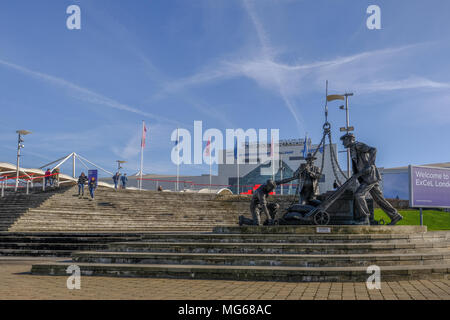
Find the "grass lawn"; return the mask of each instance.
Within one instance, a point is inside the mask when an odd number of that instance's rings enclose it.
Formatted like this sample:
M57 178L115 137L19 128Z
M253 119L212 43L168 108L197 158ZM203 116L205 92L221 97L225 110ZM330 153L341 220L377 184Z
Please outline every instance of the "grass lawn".
M431 210L423 210L423 222L428 228L428 230L450 230L450 213L441 211ZM398 210L403 217L403 219L396 225L420 225L420 210ZM387 223L391 222L389 218L381 209L375 209L374 215L376 220L379 220L381 217Z

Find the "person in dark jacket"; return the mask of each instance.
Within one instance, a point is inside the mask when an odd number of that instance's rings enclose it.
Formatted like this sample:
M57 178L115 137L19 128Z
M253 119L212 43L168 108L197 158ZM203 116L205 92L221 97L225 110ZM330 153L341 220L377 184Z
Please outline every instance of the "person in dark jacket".
M82 172L78 179L78 196L84 196L84 185L88 182L88 178L86 176L84 172Z
M52 172L52 175L50 181L51 186L55 185L55 186L59 187L59 176L60 170L59 168L55 168Z
M350 153L352 162L353 174L360 174L358 180L360 184L355 193L354 194L354 199L356 208L355 219L365 223L369 224L369 220L370 212L367 205L366 197L369 192L373 199L388 216L391 220L390 225L394 225L403 218L393 206L384 198L381 190L379 184L381 180L381 175L375 165L376 155L377 149L356 141L354 135L351 133L347 133L341 137L344 147L350 149Z
M45 186L46 188L48 183L49 184L51 185L51 172L49 167L45 173Z
M122 187L124 189L126 189L126 185L128 180L126 173L121 177Z
M120 179L120 174L119 172L115 172L117 173L113 176L112 180L113 178L114 185L116 190L117 190Z
M89 181L89 188L90 194L92 199L94 199L94 193L97 186L97 181L95 177L91 177L91 179Z
M239 225L261 225L261 211L265 214L266 218L266 222L263 224L273 224L274 219L279 208L279 205L276 203L267 203L267 198L271 192L275 189L276 183L272 180L267 180L266 184L261 185L253 194L250 206L250 210L252 214L252 219L248 219L241 215L239 218Z

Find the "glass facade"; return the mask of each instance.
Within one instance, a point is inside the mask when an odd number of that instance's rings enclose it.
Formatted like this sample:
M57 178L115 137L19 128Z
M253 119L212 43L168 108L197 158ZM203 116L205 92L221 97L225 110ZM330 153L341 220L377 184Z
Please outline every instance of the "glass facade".
M253 186L260 184L264 184L268 179L272 179L272 176L265 175L261 175L261 168L270 168L271 164L270 161L265 164L263 164L254 169L244 176L240 178L240 193L249 191L253 189ZM281 180L281 175L284 179L293 176L294 172L283 160L282 165L278 170L274 175L274 180ZM288 184L293 184L292 186L284 185L283 190L283 194L289 194L289 189L294 194L297 183L297 179ZM237 190L237 180L234 176L229 179L229 184L233 186L232 190L234 194ZM277 186L276 193L280 194L281 190L281 186ZM281 167L283 168L283 173L281 173Z
M408 172L406 171L402 172L388 173L386 172L382 173L382 186L384 197L392 199L398 198L404 200L409 200L409 179Z

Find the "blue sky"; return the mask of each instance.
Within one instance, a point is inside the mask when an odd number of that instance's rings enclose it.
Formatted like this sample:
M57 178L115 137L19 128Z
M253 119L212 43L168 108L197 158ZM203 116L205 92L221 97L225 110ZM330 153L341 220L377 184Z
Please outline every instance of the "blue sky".
M329 93L355 92L350 101L350 120L358 139L378 148L377 165L387 167L449 161L450 89L450 27L449 22L450 2L445 0L424 1L304 0L137 0L41 1L9 0L0 2L0 161L15 162L16 129L28 129L34 134L27 136L22 160L25 167L36 167L74 151L112 171L117 159L127 160L126 169L130 174L138 170L139 162L141 120L145 120L149 129L145 157L145 173L175 173L175 167L170 160L170 134L178 126L192 130L193 120L202 120L205 128L279 128L281 138L303 138L306 131L316 144L321 138L325 83L329 79ZM81 7L82 30L66 29L66 8L73 3ZM339 142L339 127L344 125L345 113L338 109L339 101L329 104L335 142ZM366 9L371 3L381 7L381 30L368 30ZM181 174L207 174L210 168L206 165L182 166Z

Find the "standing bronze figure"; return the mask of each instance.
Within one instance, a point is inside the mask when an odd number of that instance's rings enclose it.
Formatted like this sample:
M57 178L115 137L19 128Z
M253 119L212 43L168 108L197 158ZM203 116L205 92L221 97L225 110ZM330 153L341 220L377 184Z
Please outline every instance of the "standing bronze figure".
M366 197L369 192L373 199L389 217L392 221L388 225L394 225L403 218L393 206L384 198L381 190L379 184L381 180L381 176L375 164L376 155L377 149L360 142L356 142L354 134L348 133L341 137L344 147L350 149L350 153L352 162L353 173L359 175L358 180L360 184L354 195L355 204L356 208L355 219L360 222L369 224L369 218L370 212L367 205Z
M314 165L314 161L316 158L309 152L306 158L305 157L306 163L300 164L300 166L294 174L294 176L299 180L299 184L301 184L300 191L300 204L305 205L315 205L317 201L316 197L319 193L319 180L321 176L320 172L320 168Z
M302 163L299 167L294 173L292 177L284 179L280 181L276 181L277 185L283 184L298 179L299 183L300 196L299 203L302 205L316 205L321 202L316 199L316 198L319 193L319 180L321 176L320 172L320 168L314 165L314 162L317 158L310 153L305 157L306 163Z

